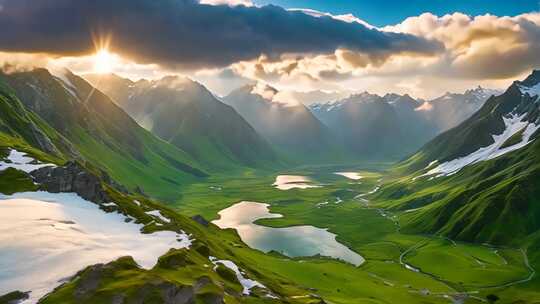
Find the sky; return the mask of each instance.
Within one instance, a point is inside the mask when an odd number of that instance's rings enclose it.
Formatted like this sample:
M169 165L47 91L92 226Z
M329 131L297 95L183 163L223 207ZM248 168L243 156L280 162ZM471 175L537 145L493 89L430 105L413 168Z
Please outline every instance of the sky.
M474 15L493 14L499 16L512 16L528 12L540 10L540 1L536 0L514 0L510 1L500 0L387 0L383 1L363 0L255 0L254 3L260 5L272 4L288 8L308 8L331 13L337 15L350 13L376 26L383 26L396 24L408 17L419 15L425 12L430 12L437 15L442 15L460 12L470 15Z
M78 74L98 73L113 73L135 80L142 78L154 79L173 74L186 76L202 83L217 95L222 96L241 86L257 83L271 85L292 98L335 98L358 92L409 94L421 98L434 98L448 92L461 92L479 85L490 88L505 89L513 80L521 79L540 66L540 24L539 1L435 0L385 1L257 0L91 0L0 0L0 49L0 64L9 72L41 66L53 71L67 68Z

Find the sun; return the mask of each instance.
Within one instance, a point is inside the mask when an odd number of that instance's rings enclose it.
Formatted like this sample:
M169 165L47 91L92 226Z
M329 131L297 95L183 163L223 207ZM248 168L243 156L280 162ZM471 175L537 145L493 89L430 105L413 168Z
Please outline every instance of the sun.
M94 72L101 74L109 73L112 72L115 59L113 54L112 54L106 49L101 49L93 56L94 66Z

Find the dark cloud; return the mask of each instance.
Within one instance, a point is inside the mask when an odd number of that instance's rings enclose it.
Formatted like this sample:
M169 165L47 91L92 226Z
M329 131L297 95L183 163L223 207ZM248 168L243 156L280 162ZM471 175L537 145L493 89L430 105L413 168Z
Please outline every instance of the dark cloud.
M111 49L142 63L156 63L191 68L226 66L234 62L256 58L262 54L274 58L285 53L331 53L339 47L374 55L381 53L434 53L442 49L441 44L408 34L386 33L355 23L344 22L327 17L313 17L300 12L291 12L275 6L266 6L261 8L240 6L232 7L223 5L217 6L203 5L191 0L0 0L3 9L0 13L0 51L43 52L60 55L76 55L93 51L92 35L112 34Z

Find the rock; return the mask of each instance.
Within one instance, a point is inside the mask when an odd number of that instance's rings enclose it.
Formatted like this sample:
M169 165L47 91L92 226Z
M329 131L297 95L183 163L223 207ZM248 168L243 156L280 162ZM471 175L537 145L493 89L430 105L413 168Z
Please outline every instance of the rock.
M116 294L118 295L114 295L112 299L111 304L123 304L125 299L125 296L122 294Z
M32 133L35 140L38 145L41 149L42 150L48 153L57 155L59 154L57 149L50 139L33 123L31 123L29 128Z
M191 219L192 219L196 222L206 227L210 226L209 225L209 223L203 216L199 215L196 215L191 217Z
M195 265L196 263L189 258L189 251L185 247L181 249L170 249L165 255L161 256L158 260L157 266L161 268L168 269L172 269L172 270L176 269L190 265Z
M195 292L193 286L180 286L167 282L160 284L159 288L163 291L161 292L164 304L183 304L194 303Z
M0 304L16 304L28 299L29 297L29 292L14 291L7 294L3 295L0 296Z
M73 293L75 299L81 300L86 298L93 294L100 284L106 267L104 264L98 264L89 267L81 274L79 278L79 282L76 287Z
M135 193L141 195L145 197L148 197L140 186L136 186L134 190Z
M54 193L65 192L74 192L85 199L97 203L103 203L109 201L108 197L103 188L99 178L86 170L76 162L71 161L62 167L46 167L35 170L30 173L36 182L40 184L43 190Z

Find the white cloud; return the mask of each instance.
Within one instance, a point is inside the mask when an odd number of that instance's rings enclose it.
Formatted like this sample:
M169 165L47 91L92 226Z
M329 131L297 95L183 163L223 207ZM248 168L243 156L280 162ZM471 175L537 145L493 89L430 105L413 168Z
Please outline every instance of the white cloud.
M350 23L358 23L363 25L367 27L368 28L376 28L367 22L349 13L349 14L334 15L326 12L322 12L317 10L302 8L292 8L288 10L291 11L299 11L312 16L317 17L330 17L334 19L339 20Z
M254 6L253 2L249 0L202 0L198 1L202 4L217 5L224 5L235 6L239 5L250 6Z
M443 44L445 49L443 53L435 55L427 55L407 53L386 53L370 54L341 49L327 55L294 54L284 55L277 59L272 59L262 56L256 60L240 62L232 65L232 70L246 78L267 82L281 89L292 84L303 89L328 89L369 90L382 93L390 91L409 94L427 98L439 95L449 90L460 91L479 85L497 88L504 88L514 80L519 79L540 65L540 13L532 13L509 17L499 17L491 15L485 15L473 17L458 13L439 17L429 13L408 18L399 24L382 28L383 31L406 33L437 41ZM325 13L307 10L301 10L312 15L336 17Z

